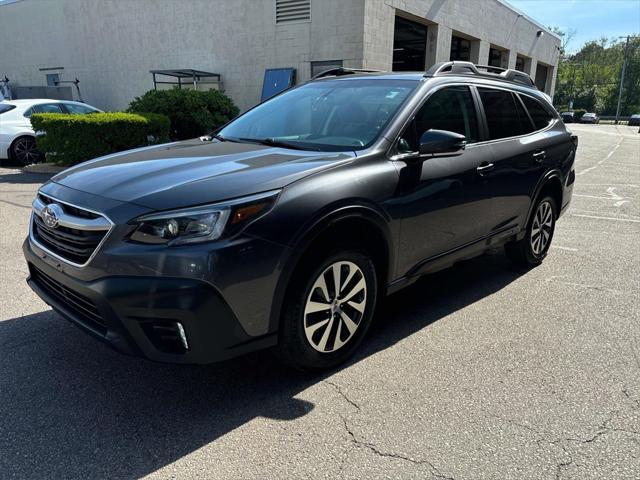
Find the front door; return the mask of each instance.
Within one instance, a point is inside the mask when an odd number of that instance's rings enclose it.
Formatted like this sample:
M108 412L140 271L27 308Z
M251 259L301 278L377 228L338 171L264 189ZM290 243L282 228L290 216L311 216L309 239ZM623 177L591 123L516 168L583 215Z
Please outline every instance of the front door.
M490 151L486 145L477 144L480 134L478 115L470 89L465 86L450 86L438 90L429 96L398 140L399 153L418 150L418 140L425 131L432 129L451 131L465 135L468 144L464 151L450 156L429 158L421 162L398 162L400 177L398 189L391 206L392 215L401 218L398 275L405 275L411 268L424 261L481 241L487 236L491 215L491 193L481 167L489 160Z

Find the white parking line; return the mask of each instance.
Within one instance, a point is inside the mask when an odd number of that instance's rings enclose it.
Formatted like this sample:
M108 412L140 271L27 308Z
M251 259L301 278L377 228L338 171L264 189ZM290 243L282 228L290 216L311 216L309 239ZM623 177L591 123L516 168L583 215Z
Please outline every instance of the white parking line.
M576 217L580 217L596 219L607 220L625 222L640 223L640 220L635 219L631 219L612 217L606 217L590 215L587 215L571 213L570 215Z
M607 155L605 158L599 161L595 165L584 170L580 172L576 173L576 176L580 176L591 171L600 166L613 155L617 149L622 145L623 139L621 138L620 140Z
M576 248L561 246L556 245L552 245L551 248L557 249L574 252L575 252L579 250Z

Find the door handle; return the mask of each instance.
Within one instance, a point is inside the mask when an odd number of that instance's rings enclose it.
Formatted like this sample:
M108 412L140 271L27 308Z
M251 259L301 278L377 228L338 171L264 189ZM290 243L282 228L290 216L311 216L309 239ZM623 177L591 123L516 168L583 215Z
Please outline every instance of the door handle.
M489 163L483 162L484 163L477 167L477 171L479 175L483 175L493 170L494 169L494 165L493 163Z
M535 161L539 163L541 163L546 157L546 152L543 150L541 150L536 152L532 155Z

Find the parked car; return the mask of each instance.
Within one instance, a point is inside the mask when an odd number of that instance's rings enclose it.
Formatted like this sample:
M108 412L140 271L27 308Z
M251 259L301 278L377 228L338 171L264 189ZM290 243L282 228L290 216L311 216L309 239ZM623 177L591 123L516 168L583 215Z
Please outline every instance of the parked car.
M562 119L564 123L572 123L575 121L573 112L563 112L559 115L561 115L561 119Z
M640 114L632 114L630 118L628 124L630 126L639 126L640 124Z
M588 113L590 112L583 114L581 118L580 119L580 123L585 123L598 124L600 119L598 115L595 113Z
M25 165L39 161L41 156L36 147L35 134L31 126L30 117L32 113L55 113L84 114L100 112L101 110L83 103L63 100L43 99L24 99L22 100L6 100L0 103L0 159L11 159L21 165Z
M282 360L303 369L331 368L348 358L364 338L380 298L415 282L421 276L483 253L500 244L515 263L529 267L541 264L549 249L558 217L566 210L572 195L577 138L568 131L544 94L537 90L528 76L511 70L499 75L482 72L469 62L444 62L422 73L365 73L339 68L269 99L235 119L211 136L115 154L69 168L41 187L34 201L29 234L23 245L33 290L59 313L117 349L161 362L206 363L273 346Z

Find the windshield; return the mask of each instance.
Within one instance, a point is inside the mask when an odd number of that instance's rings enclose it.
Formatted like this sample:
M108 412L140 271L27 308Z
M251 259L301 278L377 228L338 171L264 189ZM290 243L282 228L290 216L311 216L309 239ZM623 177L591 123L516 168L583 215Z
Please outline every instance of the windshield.
M0 103L0 114L4 113L16 108L14 105Z
M286 92L254 108L222 129L217 135L232 141L257 141L264 143L289 145L304 149L330 151L358 150L370 146L377 138L405 100L418 84L417 80L377 79L358 79L329 80L310 83Z

